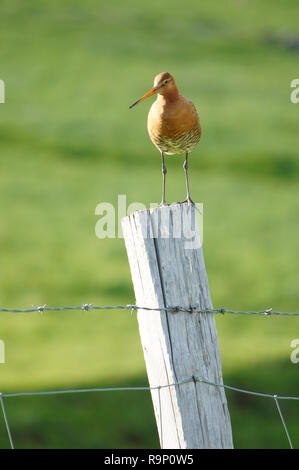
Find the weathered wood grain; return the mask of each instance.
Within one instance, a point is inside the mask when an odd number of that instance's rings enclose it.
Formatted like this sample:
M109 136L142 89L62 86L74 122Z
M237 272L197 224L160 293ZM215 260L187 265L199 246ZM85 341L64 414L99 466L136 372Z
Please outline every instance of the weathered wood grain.
M208 282L194 207L186 204L177 204L144 211L138 211L122 220L122 227L133 281L137 305L154 308L178 306L197 309L212 308ZM180 382L194 377L222 384L222 372L214 314L193 315L189 313L138 310L138 320L141 339L150 386L153 387ZM165 448L229 448L233 447L230 419L225 393L223 388L197 382L196 381L152 391L152 397L161 446Z

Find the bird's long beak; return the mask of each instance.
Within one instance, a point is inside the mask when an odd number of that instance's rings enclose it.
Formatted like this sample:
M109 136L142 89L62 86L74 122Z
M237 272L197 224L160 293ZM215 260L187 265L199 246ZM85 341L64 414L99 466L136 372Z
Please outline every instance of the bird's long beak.
M149 97L153 95L157 92L157 87L153 87L144 95L141 98L135 102L130 106L129 105L129 109L133 108L134 106L143 101Z

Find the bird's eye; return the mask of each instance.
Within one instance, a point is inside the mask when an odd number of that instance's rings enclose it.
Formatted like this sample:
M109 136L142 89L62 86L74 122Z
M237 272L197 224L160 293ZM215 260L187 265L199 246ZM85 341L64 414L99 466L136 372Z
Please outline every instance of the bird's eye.
M167 78L164 82L164 84L167 84L168 82Z

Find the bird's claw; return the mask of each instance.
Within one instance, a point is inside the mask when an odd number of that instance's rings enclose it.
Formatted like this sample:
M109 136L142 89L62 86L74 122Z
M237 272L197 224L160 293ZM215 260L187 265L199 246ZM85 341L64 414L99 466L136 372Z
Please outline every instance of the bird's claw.
M187 199L181 202L178 203L181 204L186 204L187 202L188 206L193 206L197 212L202 215L202 213L194 202L190 197L188 198L187 196Z
M189 197L188 197L183 201L179 203L182 204L188 203L188 205L194 205L195 207L195 204L193 200Z

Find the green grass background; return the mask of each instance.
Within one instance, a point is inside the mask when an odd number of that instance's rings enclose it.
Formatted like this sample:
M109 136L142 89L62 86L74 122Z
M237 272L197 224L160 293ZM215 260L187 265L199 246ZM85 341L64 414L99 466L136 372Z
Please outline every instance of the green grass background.
M204 202L204 251L214 306L243 309L298 310L299 190L299 106L290 103L290 81L298 77L298 52L268 38L297 35L299 18L297 0L187 1L170 0L145 2L136 1L56 0L47 3L36 0L2 0L0 10L0 77L6 83L6 103L0 106L0 306L25 308L34 305L111 304L135 302L123 239L96 239L95 231L97 203L104 201L116 204L118 194L126 194L128 204L137 201L147 204L160 201L161 183L160 156L147 137L146 118L150 101L128 111L128 106L151 87L154 75L166 69L174 74L182 93L195 102L204 128L201 144L192 154L190 164L192 198ZM136 317L126 312L73 312L24 315L0 314L0 337L6 344L6 364L0 364L0 391L15 391L78 387L140 385L147 382ZM121 392L58 397L10 398L5 401L16 447L119 447L126 448L158 446L150 396L147 392ZM299 321L294 318L251 318L223 316L217 319L225 383L265 392L299 395L299 366L290 363L290 340L299 336ZM287 447L287 441L273 400L228 393L235 447ZM183 200L185 193L182 157L168 158L167 201ZM299 407L297 402L280 403L295 445L299 447ZM0 448L9 446L3 422L0 417Z

